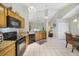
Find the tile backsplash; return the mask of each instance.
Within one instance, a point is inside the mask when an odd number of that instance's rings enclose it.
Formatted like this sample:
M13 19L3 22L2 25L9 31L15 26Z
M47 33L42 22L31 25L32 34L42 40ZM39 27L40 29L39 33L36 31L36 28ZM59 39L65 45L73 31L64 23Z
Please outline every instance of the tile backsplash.
M0 28L0 32L9 32L16 31L16 29L12 28Z

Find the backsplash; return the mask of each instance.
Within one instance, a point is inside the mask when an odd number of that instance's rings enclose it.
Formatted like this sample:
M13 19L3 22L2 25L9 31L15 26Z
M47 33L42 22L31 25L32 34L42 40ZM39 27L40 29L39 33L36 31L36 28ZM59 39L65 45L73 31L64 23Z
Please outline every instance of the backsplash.
M14 28L0 28L0 32L9 32L16 31L16 29Z

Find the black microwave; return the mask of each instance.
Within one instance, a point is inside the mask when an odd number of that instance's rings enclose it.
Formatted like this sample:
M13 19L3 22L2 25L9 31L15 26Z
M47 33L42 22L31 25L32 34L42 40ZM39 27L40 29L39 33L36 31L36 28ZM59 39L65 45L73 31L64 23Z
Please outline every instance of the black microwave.
M21 22L17 19L13 17L9 16L7 16L7 27L14 28L21 28Z

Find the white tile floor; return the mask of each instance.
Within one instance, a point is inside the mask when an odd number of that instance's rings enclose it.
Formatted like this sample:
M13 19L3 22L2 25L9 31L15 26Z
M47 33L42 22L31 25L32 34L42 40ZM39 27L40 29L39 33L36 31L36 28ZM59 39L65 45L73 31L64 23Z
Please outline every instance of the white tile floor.
M76 50L76 48L72 54L71 50L71 46L69 44L68 48L65 48L65 40L61 40L54 38L50 38L46 40L48 41L40 45L37 43L36 42L32 44L27 47L25 52L23 56L78 56L79 55L79 51Z

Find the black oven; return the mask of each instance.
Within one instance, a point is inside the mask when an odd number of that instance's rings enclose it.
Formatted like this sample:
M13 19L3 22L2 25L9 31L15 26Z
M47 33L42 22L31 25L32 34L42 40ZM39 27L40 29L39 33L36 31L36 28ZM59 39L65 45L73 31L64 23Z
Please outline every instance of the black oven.
M21 22L15 18L10 16L7 16L7 27L14 28L20 28L21 26Z

